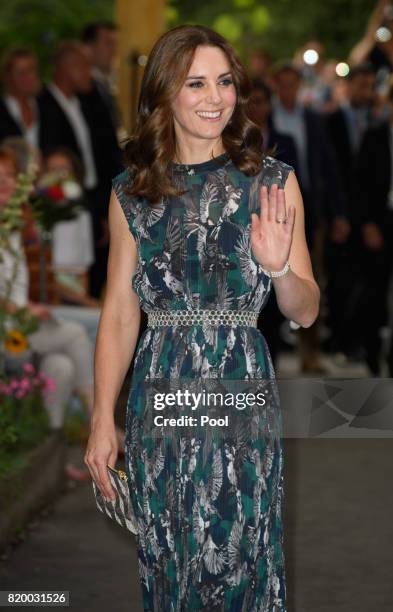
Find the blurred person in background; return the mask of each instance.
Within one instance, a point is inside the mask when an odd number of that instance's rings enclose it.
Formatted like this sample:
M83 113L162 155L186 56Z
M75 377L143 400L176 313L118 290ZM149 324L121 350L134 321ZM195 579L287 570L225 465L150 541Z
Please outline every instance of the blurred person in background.
M10 50L3 59L2 71L3 94L0 100L0 141L11 136L22 136L37 150L40 146L40 118L36 98L39 92L41 85L36 55L29 48L21 47Z
M368 62L372 64L376 71L378 92L384 95L387 91L389 75L393 72L393 6L390 0L378 0L370 16L364 36L361 39L350 51L348 60L351 67Z
M363 293L359 301L357 314L358 332L364 344L367 364L372 375L377 376L381 373L382 342L381 328L389 323L388 294L392 274L393 260L393 80L391 76L389 84L387 100L389 119L369 128L364 135L357 161L355 175L356 195L359 211L363 248L360 254L360 263L365 280ZM393 348L391 335L388 362L390 376L393 371Z
M297 173L297 160L295 143L293 139L290 135L277 131L273 125L272 116L272 90L265 82L259 79L251 79L251 85L252 87L249 102L249 108L248 113L251 118L260 128L263 138L263 144L265 152L275 148L274 156L284 162L292 166Z
M11 315L19 308L24 307L39 320L39 328L29 336L29 343L32 350L40 356L40 369L55 380L56 387L50 398L45 399L52 429L61 430L64 424L65 412L73 391L80 395L86 403L90 414L93 408L94 387L93 372L93 346L89 339L83 326L78 323L55 318L46 304L31 302L29 298L29 274L20 231L16 230L10 232L9 241L12 251L5 248L1 250L0 267L0 300L7 313ZM5 206L16 190L18 169L17 158L12 149L2 145L0 149L0 207ZM85 469L79 471L74 466L70 466L70 476L78 479L88 475ZM12 278L10 293L7 286Z
M45 158L43 164L43 178L46 174L54 173L74 181L73 185L79 186L81 193L80 198L82 205L77 217L73 219L56 223L52 233L52 262L57 292L60 298L60 305L52 305L51 309L54 315L77 321L85 326L91 340L95 344L101 309L101 303L89 294L89 280L88 271L94 260L94 248L91 212L84 207L83 184L83 170L79 159L70 151L62 146L51 151Z
M264 48L254 49L249 58L248 67L248 72L250 77L254 79L258 79L269 83L270 74L270 70L272 63L272 58L270 54Z
M325 65L326 67L326 55L325 48L321 41L317 40L310 40L301 47L295 54L293 60L294 65L301 71L302 77L302 84L299 93L299 101L315 109L323 112L327 106L331 103L332 93L330 82L326 78Z
M124 126L119 106L117 102L117 76L115 65L117 48L118 28L113 22L107 21L99 21L87 24L83 29L81 38L91 52L92 71L92 75L98 91L107 105L114 125L119 143L121 143L127 136L127 132Z
M41 168L42 162L42 158L41 151L32 145L22 136L9 136L1 141L1 145L4 145L12 149L17 159L19 171L24 173L28 171L28 166L32 161L39 168Z
M323 113L329 113L335 110L346 100L347 90L345 79L337 73L337 67L340 62L338 59L331 58L325 63L321 73L321 77L327 84L330 90L330 96L326 103L321 106L318 110Z
M58 307L29 300L29 273L22 239L23 229L11 233L10 242L18 257L7 251L2 252L3 261L0 265L0 299L8 312L12 314L19 307L26 307L34 315L40 318L40 328L29 336L31 347L41 358L41 364L43 371L56 380L56 396L48 408L50 412L51 424L54 429L61 429L64 422L64 412L72 392L75 391L85 401L90 415L93 407L94 388L93 383L93 362L94 346L88 336L84 325L75 320L68 319L60 313L55 313ZM17 175L23 169L19 167L17 155L10 146L0 145L0 206L4 206L13 194L17 184ZM124 451L124 431L117 426L116 431L120 452ZM11 295L6 299L5 293L7 283L16 269L16 275L12 284Z
M78 94L89 91L92 85L89 56L80 42L67 41L60 44L53 58L53 79L43 89L39 97L40 113L45 119L42 131L42 150L44 155L56 147L66 147L82 160L84 176L84 186L88 192L93 192L98 184L98 174L94 158L92 139L87 121L78 98Z
M53 265L61 299L63 303L90 307L96 309L100 307L100 302L88 294L88 269L94 260L94 248L91 212L82 207L75 219L60 222L55 225L52 238L53 242ZM64 147L57 147L48 153L43 161L43 176L53 173L67 179L71 179L80 190L79 198L83 204L83 169L79 159L70 151Z
M345 80L346 86L346 98L334 112L328 114L326 118L330 136L334 147L351 227L351 231L346 240L340 243L332 240L328 235L325 245L325 265L327 276L326 295L327 299L331 337L329 341L329 349L345 356L359 356L359 328L353 312L365 281L359 255L363 247L359 234L360 221L358 200L355 194L357 179L354 174L355 164L365 131L380 120L374 114L375 90L375 70L371 64L360 64L351 70Z
M53 313L84 324L94 344L100 312L100 302L88 294L88 269L94 259L94 250L91 212L85 208L83 189L83 167L78 157L65 147L56 148L43 159L39 152L21 137L16 136L7 138L1 143L12 149L17 158L19 171L26 172L29 161L34 159L40 170L39 181L43 181L49 174L62 180L67 179L72 183L71 189L81 192L77 197L81 202L81 208L75 219L55 223L52 233L52 262L56 291L62 305L51 306ZM30 206L24 208L24 226L22 232L24 246L38 245L40 240L38 227Z
M322 262L322 250L325 230L329 233L334 242L343 242L351 229L346 216L345 203L333 148L330 141L323 116L299 100L299 93L302 82L301 71L291 62L280 62L274 66L272 73L275 94L273 98L272 117L275 128L281 132L291 135L295 143L298 162L298 173L305 209L305 226L307 243L311 252L314 268L320 283L323 275ZM320 360L320 345L317 320L312 327L299 329L299 347L301 363L301 370L305 373L324 373L325 369Z
M251 90L248 113L251 119L259 126L263 136L263 146L266 154L270 154L293 167L297 174L297 165L296 150L294 142L291 136L277 131L274 127L271 118L271 102L272 92L270 88L264 81L255 78L251 80ZM285 320L285 319L278 307L274 291L270 293L269 299L258 322L258 326L268 341L273 362L276 366L280 345L280 326Z
M345 80L346 84L346 97L337 109L327 117L329 132L338 157L340 174L347 176L348 168L351 168L354 157L359 149L362 138L365 130L378 120L374 108L376 94L375 87L376 83L375 70L371 64L361 64L351 69ZM348 184L344 187L349 188Z
M100 299L106 280L109 238L108 227L108 204L112 177L122 168L120 151L118 147L116 136L108 108L95 88L92 79L90 54L84 44L78 41L64 41L59 46L54 56L53 79L44 89L39 98L40 114L45 117L42 128L42 147L44 155L56 147L65 146L82 159L84 171L84 187L90 203L93 225L95 250L94 263L90 268L90 293L94 298Z

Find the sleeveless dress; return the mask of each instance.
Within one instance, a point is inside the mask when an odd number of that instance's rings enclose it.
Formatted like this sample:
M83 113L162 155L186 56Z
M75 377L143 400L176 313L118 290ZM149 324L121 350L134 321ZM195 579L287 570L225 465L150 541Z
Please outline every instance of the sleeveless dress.
M180 379L243 380L276 379L267 343L258 328L246 325L204 323L146 327L137 344L127 407L125 453L131 500L138 525L137 541L139 574L145 611L166 612L286 612L286 591L282 515L283 489L283 460L281 437L240 437L233 440L196 435L179 433L176 444L153 436L146 427L146 394L143 386L146 381ZM253 256L250 245L251 210L260 213L260 186L276 183L282 188L292 167L269 156L265 156L259 174L250 178L234 165L228 153L205 162L191 165L171 164L173 180L184 194L163 199L152 209L143 197L131 197L126 193L132 179L128 168L113 179L113 187L138 248L138 267L130 281L144 312L202 309L250 311L260 313L271 292L271 281Z

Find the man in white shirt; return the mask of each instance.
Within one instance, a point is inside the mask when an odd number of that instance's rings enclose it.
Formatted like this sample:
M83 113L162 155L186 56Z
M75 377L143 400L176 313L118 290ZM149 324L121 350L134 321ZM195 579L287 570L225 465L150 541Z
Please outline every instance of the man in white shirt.
M6 55L3 65L3 73L4 93L0 101L0 141L11 136L22 136L36 149L40 149L40 135L39 131L40 123L39 113L36 98L41 86L37 59L34 53L28 49L20 47L11 51Z
M97 183L97 175L94 161L91 138L88 125L82 111L78 97L74 95L70 96L65 95L60 87L54 81L48 85L48 89L52 94L65 114L73 130L82 156L85 171L84 182L85 189L92 189L96 187Z
M60 146L65 147L77 154L83 163L85 179L84 185L92 213L95 248L95 263L90 269L90 293L94 298L99 298L106 279L108 247L107 215L112 177L121 170L120 155L115 132L109 111L99 94L95 92L92 76L90 55L85 45L78 41L63 41L54 55L53 79L44 89L38 99L42 123L42 147L45 155Z
M62 44L55 55L54 62L53 79L40 95L39 100L41 110L45 123L43 130L43 147L44 153L57 146L66 146L78 154L83 163L85 175L84 183L85 189L94 189L97 185L97 175L94 158L90 131L77 94L88 92L91 87L91 68L89 59L83 46L77 42L68 42Z

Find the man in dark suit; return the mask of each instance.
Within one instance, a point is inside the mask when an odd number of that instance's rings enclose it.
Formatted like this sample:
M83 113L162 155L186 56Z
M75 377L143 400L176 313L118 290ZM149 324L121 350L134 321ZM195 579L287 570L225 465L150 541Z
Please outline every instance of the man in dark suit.
M252 85L252 89L249 101L248 113L251 119L260 127L263 137L264 152L270 154L293 167L297 173L297 161L295 144L292 137L286 134L279 132L275 129L271 119L271 101L272 93L270 88L265 82L260 79L255 78L251 80ZM276 365L280 348L280 327L285 319L278 308L274 290L270 294L269 299L258 322L258 327L264 335L268 343L272 359L275 365Z
M16 136L24 137L35 149L40 147L40 136L39 131L40 125L36 97L40 88L40 81L37 58L31 50L23 47L18 47L8 52L3 61L3 71L2 75L4 91L0 101L0 141L6 138Z
M59 46L54 58L53 80L44 88L38 99L40 114L42 118L41 141L44 155L57 146L66 146L77 154L83 162L85 174L85 187L91 206L95 244L95 262L90 270L90 294L99 299L106 277L109 238L107 217L111 185L111 179L122 169L121 156L110 114L95 86L91 76L91 66L88 52L83 44L77 41L66 41Z
M283 63L277 65L273 73L273 80L276 94L273 99L273 108L272 117L275 128L292 136L296 147L299 171L299 180L304 202L306 218L306 231L309 248L313 247L315 231L325 222L329 224L331 232L337 236L347 234L349 228L347 224L345 204L338 172L336 158L328 134L323 116L319 113L300 102L298 98L302 78L299 70L292 63Z
M11 114L6 105L3 98L0 98L0 142L8 137L19 136L23 136L22 130L14 118Z
M97 89L110 112L119 143L128 136L123 123L120 109L117 100L117 76L114 67L114 63L116 55L118 36L118 29L117 25L110 21L96 21L86 25L82 32L81 38L90 51L92 63L92 75Z
M343 243L337 243L327 239L325 246L325 262L327 274L327 286L326 290L329 315L329 325L332 333L330 345L332 349L348 354L356 353L359 349L359 330L353 314L353 306L364 283L362 270L359 266L359 249L363 248L359 241L359 205L355 196L354 171L357 155L366 129L378 122L373 112L373 104L375 100L375 71L371 64L361 64L352 69L347 78L347 100L326 118L331 140L334 147L351 227L351 233Z
M272 92L269 86L263 81L259 79L251 79L252 88L249 103L248 113L251 119L260 127L263 137L264 150L267 152L273 151L273 156L294 167L296 173L298 164L295 144L293 139L290 135L277 131L274 126L272 120Z
M360 252L360 265L363 272L364 290L357 311L358 330L366 351L366 361L371 373L376 376L380 374L381 366L381 341L380 328L389 322L388 301L388 292L393 266L393 81L391 81L388 93L388 101L391 119L371 128L365 132L355 168L355 196L358 200L360 232L363 248ZM390 375L393 376L393 335L392 333L388 362Z
M375 101L375 85L376 81L374 68L369 64L361 64L351 70L346 78L346 100L334 111L327 115L326 119L330 137L335 150L340 174L347 201L348 211L352 213L350 205L352 201L352 180L353 168L356 155L360 147L364 132L377 122L373 112L373 105Z
M333 241L341 242L346 239L349 232L349 224L346 217L345 202L343 196L335 157L323 117L316 111L304 105L299 99L299 92L302 80L300 71L292 63L284 62L276 65L273 71L273 82L276 94L273 100L273 124L279 131L287 133L293 137L296 147L298 163L298 177L304 203L306 237L317 278L321 274L323 233L325 226ZM312 327L299 330L301 365L303 372L323 373L324 369L319 360L319 342L316 322Z

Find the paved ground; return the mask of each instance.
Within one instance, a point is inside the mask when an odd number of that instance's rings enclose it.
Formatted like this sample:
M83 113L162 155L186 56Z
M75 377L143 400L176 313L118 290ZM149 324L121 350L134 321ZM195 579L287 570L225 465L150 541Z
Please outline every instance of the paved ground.
M393 608L393 489L391 485L393 478L393 439L314 439L284 439L285 489L284 512L288 602L288 612L390 612ZM141 612L134 540L109 520L105 520L95 508L91 487L88 483L69 490L57 500L52 513L38 521L25 540L15 548L9 558L2 561L0 569L0 589L68 589L71 593L71 609L77 612ZM294 365L289 357L283 363L290 372Z
M58 499L52 514L38 521L26 540L15 548L10 558L2 564L0 577L1 589L37 589L58 590L65 589L70 591L70 609L80 612L121 612L129 610L140 611L139 589L136 570L136 558L133 537L125 537L125 533L109 520L105 520L95 508L90 485L85 483L68 492Z

